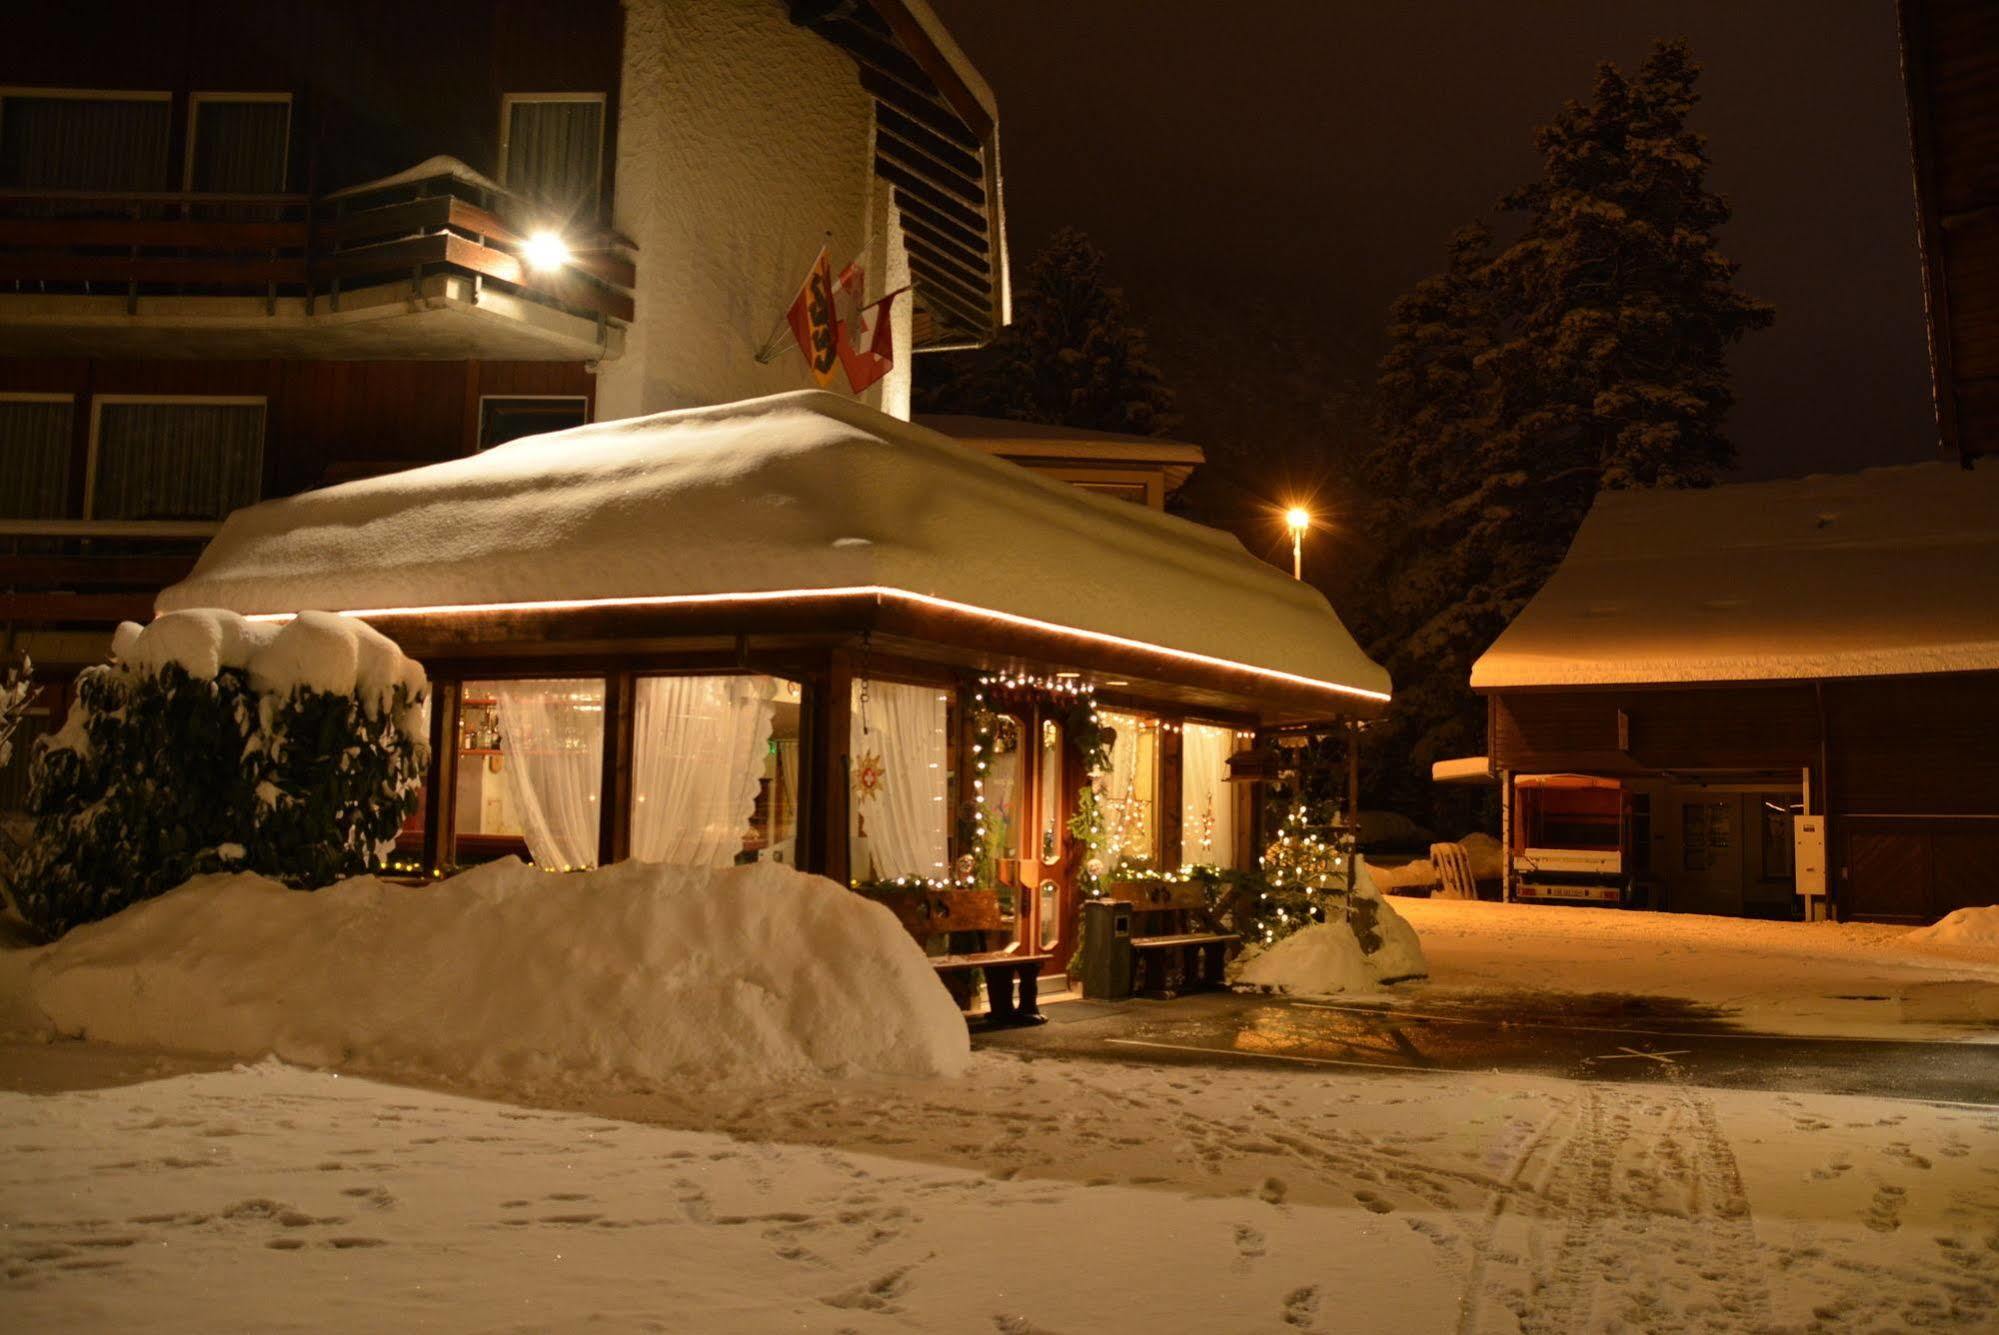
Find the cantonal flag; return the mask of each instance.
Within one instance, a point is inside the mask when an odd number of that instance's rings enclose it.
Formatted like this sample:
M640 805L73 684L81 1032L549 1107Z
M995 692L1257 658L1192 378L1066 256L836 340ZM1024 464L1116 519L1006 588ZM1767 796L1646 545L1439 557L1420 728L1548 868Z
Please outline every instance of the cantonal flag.
M824 389L831 383L842 362L842 350L835 347L840 335L835 305L835 286L826 249L822 246L787 315L797 345L819 387Z

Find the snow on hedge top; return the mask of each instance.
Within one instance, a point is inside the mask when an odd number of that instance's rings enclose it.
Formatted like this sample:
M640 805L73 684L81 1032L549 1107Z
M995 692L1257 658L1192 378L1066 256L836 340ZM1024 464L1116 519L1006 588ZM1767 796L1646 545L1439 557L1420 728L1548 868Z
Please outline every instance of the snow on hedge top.
M265 503L232 513L189 577L160 594L159 608L224 607L251 614L318 608L349 610L838 588L889 588L1166 646L1363 690L1386 692L1387 673L1364 656L1319 591L1250 556L1231 535L1061 484L833 394L809 391L602 424L517 440L466 458Z
M1685 491L1619 491L1600 495L1555 575L1473 667L1474 687L1799 679L1999 669L1999 466L1989 463L1974 470L1938 463Z
M921 950L888 910L830 881L769 862L716 870L626 862L588 873L546 874L511 858L414 889L363 876L309 893L255 875L209 876L72 932L45 949L0 953L0 1015L17 1025L89 1040L255 1059L271 1053L287 1061L497 1085L653 1084L689 1078L755 1084L818 1074L957 1075L970 1060L965 1022Z
M287 623L252 622L235 612L209 608L169 611L143 627L127 622L120 625L113 639L113 656L142 672L155 673L171 662L198 679L212 679L223 667L247 670L253 689L285 696L300 687L340 695L358 692L379 711L388 707L399 684L414 698L424 690L427 681L421 666L401 653L395 643L363 622L320 611L304 611Z

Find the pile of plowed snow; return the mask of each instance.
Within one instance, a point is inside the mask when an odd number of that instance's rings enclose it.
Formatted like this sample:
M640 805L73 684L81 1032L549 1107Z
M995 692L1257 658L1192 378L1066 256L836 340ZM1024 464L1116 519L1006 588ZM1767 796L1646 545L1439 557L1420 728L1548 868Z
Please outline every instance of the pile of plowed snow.
M1909 932L1900 942L1905 946L1959 948L1999 951L1999 905L1960 908L1935 923Z
M1246 951L1231 971L1231 980L1237 987L1272 992L1313 995L1375 991L1382 983L1428 975L1428 968L1416 931L1380 893L1365 862L1360 869L1355 918L1334 914L1330 920L1295 932L1269 946Z
M812 1074L956 1075L968 1063L968 1037L959 1012L920 950L887 910L828 880L769 863L714 871L626 862L590 873L547 874L510 859L414 889L363 876L308 894L253 875L208 876L39 948L0 954L0 1011L16 1029L187 1052L285 1061L507 1086L570 1083L644 1085L672 1080L771 1081Z

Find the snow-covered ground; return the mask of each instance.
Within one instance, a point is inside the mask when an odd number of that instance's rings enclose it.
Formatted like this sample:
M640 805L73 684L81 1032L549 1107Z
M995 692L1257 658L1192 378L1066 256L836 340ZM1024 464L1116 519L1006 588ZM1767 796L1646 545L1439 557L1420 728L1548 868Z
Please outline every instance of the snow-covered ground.
M1999 945L1981 945L1969 929L1940 942L1907 927L1856 923L1784 923L1686 914L1396 897L1395 906L1417 931L1430 967L1430 982L1396 989L1402 995L1450 995L1504 992L1615 993L1677 998L1725 1011L1737 1024L1757 1031L1804 1035L1999 1043Z
M108 1086L92 1075L157 1062L69 1044L0 1050L0 1079L46 1092L0 1094L0 1303L11 1329L45 1331L379 1330L980 1331L1010 1332L1992 1329L1999 1320L1999 1109L1713 1091L1674 1082L1608 1085L1513 1077L1137 1066L980 1053L958 1080L809 1081L754 1095L680 1086L591 1098L574 1110L529 1108L268 1063Z

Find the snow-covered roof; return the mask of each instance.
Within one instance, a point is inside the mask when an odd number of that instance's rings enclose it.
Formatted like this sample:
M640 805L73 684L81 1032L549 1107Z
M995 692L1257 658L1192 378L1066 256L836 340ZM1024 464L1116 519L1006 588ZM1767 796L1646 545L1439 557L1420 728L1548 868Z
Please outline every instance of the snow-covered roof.
M869 593L1055 627L1385 699L1387 673L1363 654L1319 591L1252 557L1229 534L1063 485L837 395L808 391L588 426L514 441L478 455L263 503L232 513L187 579L161 592L160 610L218 606L247 614L453 608L576 600L625 602L829 590Z
M455 157L440 154L394 174L328 192L323 198L330 200L386 189L444 176L448 176L479 188L497 193L506 193L505 188Z
M1619 491L1599 496L1567 555L1547 584L1472 668L1475 688L1826 678L1999 669L1999 465L1967 471L1952 464L1935 463L1687 491Z

